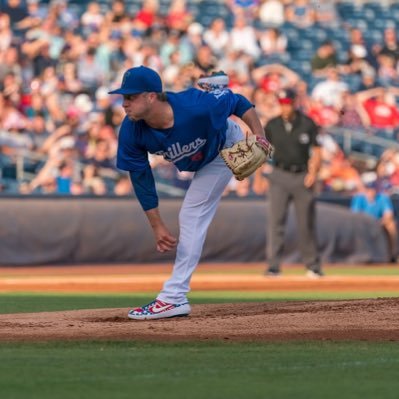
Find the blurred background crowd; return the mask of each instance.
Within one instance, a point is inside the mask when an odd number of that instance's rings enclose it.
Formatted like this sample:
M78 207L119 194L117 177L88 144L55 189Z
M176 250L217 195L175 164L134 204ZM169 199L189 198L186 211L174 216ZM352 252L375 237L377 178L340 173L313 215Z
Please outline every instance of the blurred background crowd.
M298 106L320 125L323 161L318 183L318 193L353 194L364 184L377 178L386 193L395 194L399 189L399 51L399 2L388 1L278 0L101 0L97 1L35 0L0 0L0 192L14 195L43 194L78 195L131 195L131 185L127 176L116 169L115 164L118 130L124 114L119 97L108 95L108 91L119 86L123 72L132 66L145 65L157 70L163 78L165 90L177 91L194 86L199 75L221 69L229 75L231 89L253 101L263 124L280 112L275 93L284 88L294 88L298 96ZM150 158L160 195L181 196L190 183L191 173L179 173L172 165L155 156ZM265 166L263 171L240 183L233 179L224 194L238 197L259 196L267 193L270 164Z

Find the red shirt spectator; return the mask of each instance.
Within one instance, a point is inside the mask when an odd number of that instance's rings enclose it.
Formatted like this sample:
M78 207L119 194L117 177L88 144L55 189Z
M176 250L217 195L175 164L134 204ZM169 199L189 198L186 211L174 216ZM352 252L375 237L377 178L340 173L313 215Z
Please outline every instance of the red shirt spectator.
M329 127L337 125L339 120L339 114L336 108L329 106L325 105L320 101L313 100L311 105L308 111L308 116L313 119L316 124L322 127Z
M175 29L181 31L186 31L189 25L193 21L193 17L186 7L186 0L172 0L171 4L165 19L166 26L170 29Z
M135 17L134 22L137 23L143 27L147 29L151 27L155 22L157 15L158 9L158 5L157 1L151 0L145 0L142 7L138 12Z
M281 80L280 75L276 73L271 73L263 77L260 83L260 87L266 92L278 92L282 87L283 86Z
M372 127L382 129L391 129L399 126L399 110L395 105L395 101L393 96L397 94L398 90L394 88L388 88L390 89L380 87L357 93L357 99L359 104L364 111L368 124Z
M394 128L399 126L399 112L397 108L393 105L389 104L384 101L377 98L372 98L365 101L363 105L369 116L370 120L370 126L377 128Z

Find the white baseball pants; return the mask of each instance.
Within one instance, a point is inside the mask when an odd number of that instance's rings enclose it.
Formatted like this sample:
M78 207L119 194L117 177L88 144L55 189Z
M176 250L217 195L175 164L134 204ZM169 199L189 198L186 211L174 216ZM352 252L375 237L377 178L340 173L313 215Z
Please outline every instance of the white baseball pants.
M175 261L171 277L165 283L157 299L168 303L181 304L187 302L186 294L190 291L190 281L193 273L200 259L208 228L215 214L218 205L225 188L232 177L232 173L219 155L210 163L194 174L192 181L186 193L179 215L179 226L180 230ZM244 137L239 125L229 119L227 128L225 148L230 147Z

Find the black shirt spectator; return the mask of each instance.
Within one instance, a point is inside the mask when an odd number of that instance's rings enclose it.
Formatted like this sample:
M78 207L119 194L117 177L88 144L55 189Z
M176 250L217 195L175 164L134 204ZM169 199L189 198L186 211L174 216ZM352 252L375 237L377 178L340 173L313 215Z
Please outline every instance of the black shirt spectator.
M23 3L21 0L8 0L5 5L1 6L0 5L0 10L6 14L8 14L10 18L11 25L14 29L16 24L24 19L29 16L29 14L27 8Z

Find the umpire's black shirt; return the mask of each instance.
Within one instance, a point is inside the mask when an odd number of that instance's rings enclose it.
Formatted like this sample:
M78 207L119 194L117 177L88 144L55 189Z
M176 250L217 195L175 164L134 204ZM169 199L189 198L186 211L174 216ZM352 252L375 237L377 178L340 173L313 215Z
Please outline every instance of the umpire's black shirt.
M307 170L307 165L310 154L310 148L314 146L319 146L317 139L318 132L318 128L311 118L308 117L300 111L296 110L293 119L287 124L280 115L270 120L266 125L264 130L267 139L271 142L274 147L274 164L278 167L288 171L297 172L301 172Z

